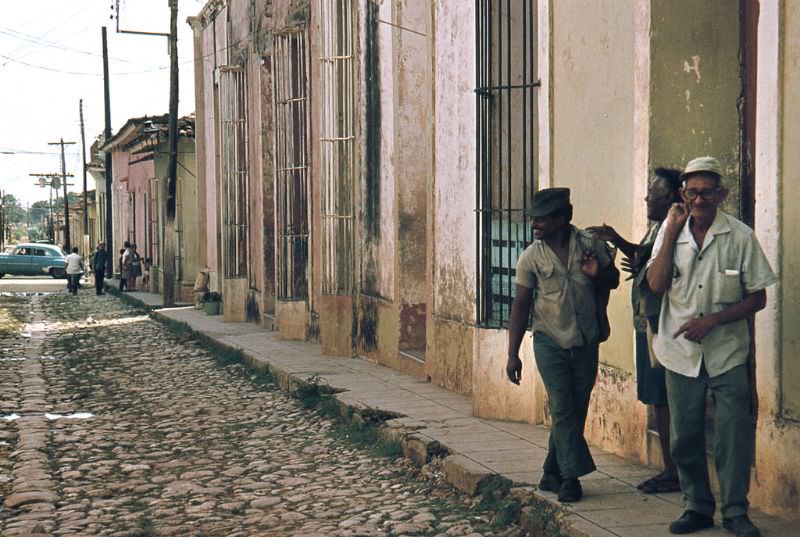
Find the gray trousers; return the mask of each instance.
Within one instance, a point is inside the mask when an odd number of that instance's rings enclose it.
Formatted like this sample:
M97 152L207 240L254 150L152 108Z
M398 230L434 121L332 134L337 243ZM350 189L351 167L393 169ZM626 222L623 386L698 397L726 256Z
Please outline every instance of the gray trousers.
M560 348L550 337L540 332L535 332L533 340L534 352L537 366L547 392L552 425L549 438L548 453L543 466L544 473L560 475L564 478L576 478L589 473L596 469L583 433L590 397L596 378L598 367L598 343L565 349Z
M749 504L747 498L750 480L750 470L753 459L755 426L751 408L750 386L746 364L711 378L703 367L698 378L688 377L666 370L668 400L671 416L670 428L672 457L677 467L686 509L713 516L715 508L715 501L710 490L705 438L706 394L709 389L713 398L714 434L713 448L714 460L720 485L720 502L723 517L731 517L747 513Z

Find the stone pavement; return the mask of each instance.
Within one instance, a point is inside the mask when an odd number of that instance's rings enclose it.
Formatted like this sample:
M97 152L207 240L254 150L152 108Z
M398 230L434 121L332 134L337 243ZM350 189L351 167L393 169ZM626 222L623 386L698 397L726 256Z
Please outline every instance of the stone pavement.
M205 347L194 338L177 333L113 296L95 296L93 289L81 289L76 297L61 291L49 294L0 295L0 536L32 536L156 536L393 537L425 535L431 537L518 537L522 529L513 525L492 526L487 512L472 498L454 489L442 479L441 466L434 462L419 469L403 457L381 458L342 439L342 432L335 422L303 407L301 403L234 360L235 356ZM246 324L238 334L248 335Z
M222 322L222 316L205 316L202 311L188 307L156 311L155 316L185 323L194 331L226 346L240 350L253 365L269 368L285 387L316 377L336 391L336 399L358 411L372 410L401 416L386 423L387 433L402 437L405 455L420 464L434 455L443 454L446 477L452 484L473 495L480 482L490 476L499 475L519 486L514 492L533 506L523 510L522 526L535 526L537 514L554 508L561 531L569 535L588 537L653 537L668 536L667 524L683 512L680 493L644 495L634 486L655 470L592 447L598 471L582 479L585 498L576 504L560 504L552 493L535 490L546 451L548 431L546 427L477 418L473 416L468 398L362 359L322 356L320 346L312 343L281 341L276 334L249 323ZM800 525L751 510L751 518L762 529L764 537L800 537ZM731 535L723 529L718 517L716 527L701 533L705 536ZM147 303L158 302L148 297Z

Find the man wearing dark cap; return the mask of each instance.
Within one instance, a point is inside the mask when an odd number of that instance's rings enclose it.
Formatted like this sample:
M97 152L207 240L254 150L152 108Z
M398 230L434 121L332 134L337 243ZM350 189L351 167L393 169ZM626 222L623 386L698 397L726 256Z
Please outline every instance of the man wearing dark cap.
M673 205L656 239L647 272L647 281L652 291L663 296L658 331L652 346L658 360L666 369L667 394L671 417L671 454L677 468L685 505L684 514L668 526L671 533L684 534L714 526L715 501L710 489L705 446L706 401L708 392L712 394L715 432L713 451L719 480L723 526L738 537L759 537L760 533L747 516L750 469L753 459L756 404L754 366L747 320L766 305L766 288L777 280L752 230L745 224L717 209L728 194L722 183L722 170L717 160L711 157L700 157L689 162L682 175L682 202Z
M619 273L605 244L595 236L571 225L572 209L567 188L547 188L535 193L529 214L533 219L534 240L518 259L516 270L516 293L510 318L507 375L511 383L520 384L522 364L518 353L533 303L533 344L536 363L547 392L552 425L547 456L539 489L558 493L559 501L574 502L582 498L582 489L578 478L596 469L583 434L590 396L597 375L599 343L608 337L608 326L605 311L609 291L619 284Z

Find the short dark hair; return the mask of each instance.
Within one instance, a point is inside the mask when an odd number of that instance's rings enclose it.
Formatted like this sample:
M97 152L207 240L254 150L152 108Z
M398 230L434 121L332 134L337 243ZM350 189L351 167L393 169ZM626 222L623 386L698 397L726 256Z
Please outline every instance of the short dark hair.
M654 175L664 180L670 192L676 195L680 189L682 183L680 177L682 172L678 169L665 167L657 167L654 171Z
M71 251L73 252L71 253L78 253L78 247L73 247Z

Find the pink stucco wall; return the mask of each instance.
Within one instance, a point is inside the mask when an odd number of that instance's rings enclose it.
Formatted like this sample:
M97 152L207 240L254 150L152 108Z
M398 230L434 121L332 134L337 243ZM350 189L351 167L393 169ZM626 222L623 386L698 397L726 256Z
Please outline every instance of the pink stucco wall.
M143 155L135 155L125 151L113 151L112 156L112 163L116 197L115 205L118 209L118 214L114 219L117 226L115 230L115 250L121 249L123 241L132 239L143 253L147 240L146 234L148 223L146 198L148 191L148 185L151 178L155 177L154 160L148 160L131 164L131 162L139 159ZM129 198L130 193L134 193L134 203L130 205Z

